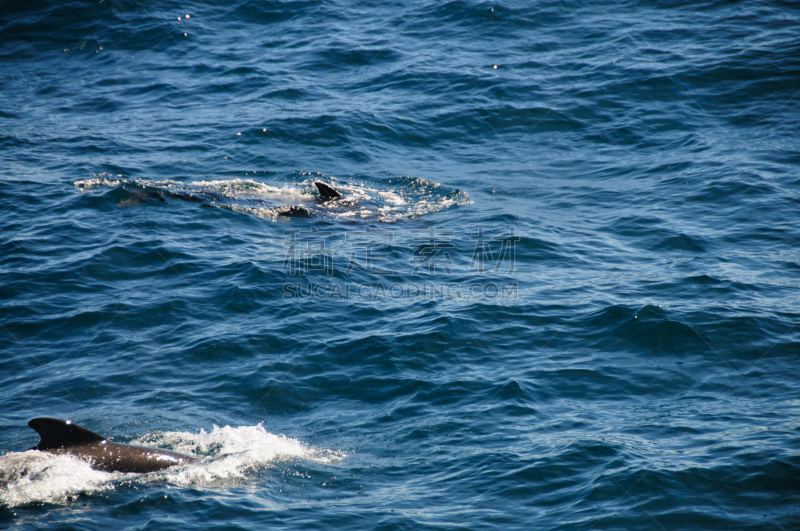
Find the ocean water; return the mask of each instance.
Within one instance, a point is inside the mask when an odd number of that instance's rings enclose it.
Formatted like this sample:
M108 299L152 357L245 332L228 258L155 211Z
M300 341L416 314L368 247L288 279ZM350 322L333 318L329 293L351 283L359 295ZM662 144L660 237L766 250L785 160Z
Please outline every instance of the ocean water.
M0 528L325 529L799 529L800 514L800 7L796 2L346 1L159 2L78 0L0 3L0 453ZM202 457L196 464L140 475L96 471L77 458L27 451L39 438L25 423L39 416L67 418L115 440L168 448ZM341 200L322 201L313 183L328 183L344 195ZM299 206L307 216L285 216Z

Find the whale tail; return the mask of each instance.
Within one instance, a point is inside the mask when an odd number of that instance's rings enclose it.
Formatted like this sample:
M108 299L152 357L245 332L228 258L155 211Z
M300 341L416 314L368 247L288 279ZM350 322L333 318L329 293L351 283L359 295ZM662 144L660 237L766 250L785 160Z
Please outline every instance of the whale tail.
M320 194L321 198L326 200L337 199L341 198L342 194L326 184L318 181L313 184L315 184Z
M95 442L105 441L105 437L75 424L68 420L57 419L53 418L36 418L28 421L28 426L35 430L40 436L40 442L31 449L44 451L70 447Z

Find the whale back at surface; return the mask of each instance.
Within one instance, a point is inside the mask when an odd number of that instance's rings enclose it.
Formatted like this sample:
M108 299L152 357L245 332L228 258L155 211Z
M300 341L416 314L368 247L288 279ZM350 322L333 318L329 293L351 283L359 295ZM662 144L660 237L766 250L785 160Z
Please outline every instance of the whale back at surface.
M40 435L41 440L33 449L58 454L69 454L88 461L94 469L111 472L143 473L161 470L172 466L191 463L197 460L193 457L163 449L112 442L98 434L66 420L49 418L35 418L27 424Z

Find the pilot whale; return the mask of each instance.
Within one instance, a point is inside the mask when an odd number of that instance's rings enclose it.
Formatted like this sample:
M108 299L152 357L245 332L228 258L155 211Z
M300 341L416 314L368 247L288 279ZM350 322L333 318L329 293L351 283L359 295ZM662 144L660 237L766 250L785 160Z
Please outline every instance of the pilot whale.
M122 202L117 206L124 207L132 207L153 200L165 202L167 198L199 203L203 206L212 206L216 203L229 203L232 198L220 193L210 191L198 190L191 191L187 190L151 189L146 188L142 190L134 190L128 189L132 197ZM250 200L261 206L265 205L271 207L275 214L280 217L305 218L312 218L312 213L308 208L298 205L278 205L272 206L267 200ZM329 185L319 181L314 181L319 194L316 200L322 204L341 199L343 195Z
M68 420L52 418L35 418L28 422L28 426L35 430L40 435L41 441L31 449L56 454L69 454L88 462L92 468L109 472L144 473L162 470L172 466L187 464L198 461L198 458L163 449L112 442L100 435Z

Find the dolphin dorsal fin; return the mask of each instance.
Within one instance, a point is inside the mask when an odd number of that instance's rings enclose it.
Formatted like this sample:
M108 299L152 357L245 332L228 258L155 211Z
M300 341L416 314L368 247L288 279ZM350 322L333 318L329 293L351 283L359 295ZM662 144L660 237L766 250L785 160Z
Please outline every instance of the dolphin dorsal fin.
M106 440L102 436L92 431L75 424L68 420L49 418L36 418L29 421L28 425L40 435L40 442L32 449L39 450L47 450L63 448Z
M334 199L341 198L342 194L326 184L318 181L314 182L314 183L323 199Z

